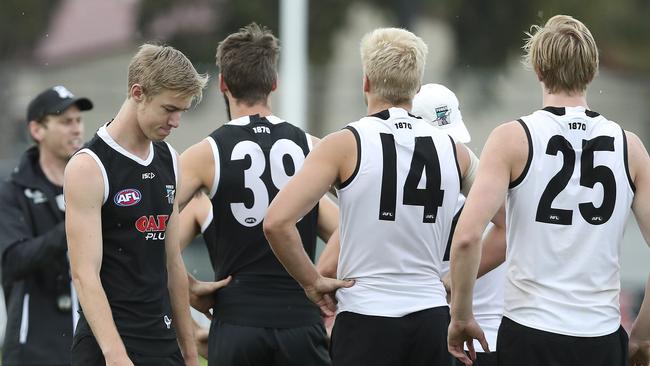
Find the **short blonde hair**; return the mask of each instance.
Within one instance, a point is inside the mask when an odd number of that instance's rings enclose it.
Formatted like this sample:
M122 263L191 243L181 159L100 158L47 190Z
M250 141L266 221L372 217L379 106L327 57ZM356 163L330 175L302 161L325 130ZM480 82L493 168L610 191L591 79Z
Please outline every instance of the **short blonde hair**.
M523 48L525 49L524 63L530 66L537 73L547 89L550 93L565 92L569 94L585 92L587 86L597 74L599 62L598 50L594 39L588 28L578 20L566 15L556 15L548 20L543 27L533 25Z
M379 28L367 34L362 38L360 50L364 74L368 77L373 93L392 104L399 104L412 101L421 84L424 72L425 61L428 50L426 44L418 37L407 30L395 28Z
M149 99L165 90L177 92L179 96L187 97L191 96L199 102L202 97L202 92L208 81L208 76L199 74L189 60L183 53L172 47L150 44L143 44L131 60L128 69L128 85L129 91L134 84L140 84L143 88L145 94Z

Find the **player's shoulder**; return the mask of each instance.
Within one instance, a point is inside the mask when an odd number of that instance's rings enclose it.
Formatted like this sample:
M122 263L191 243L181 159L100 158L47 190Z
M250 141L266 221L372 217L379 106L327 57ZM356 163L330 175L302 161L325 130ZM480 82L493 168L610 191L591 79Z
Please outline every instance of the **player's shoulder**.
M489 138L504 142L511 141L529 140L529 129L528 124L521 119L506 122L499 125L492 131Z
M629 164L630 172L633 178L638 170L644 170L650 166L650 159L646 148L639 136L633 132L625 130L622 130L626 140L627 156Z
M106 178L106 172L101 161L89 149L82 149L70 159L65 168L64 175L64 187L67 196L72 192L85 192L82 196L88 196L96 193L99 197L103 191L107 189ZM104 196L108 193L104 191Z
M181 153L180 156L181 161L185 162L190 161L210 161L208 160L203 160L213 156L213 148L217 150L217 147L214 136L211 135L193 144Z
M533 147L533 143L530 132L526 124L520 120L513 120L501 124L494 128L488 137L481 158L487 150L492 154L497 154L508 159L523 159L523 161L530 160Z
M79 151L70 159L66 165L65 170L66 175L86 172L91 173L96 172L100 172L99 167L100 162L92 150L85 148Z
M353 151L355 154L360 147L358 134L354 129L348 128L349 125L339 130L331 133L320 139L318 143L314 145L313 151L319 154L323 153L327 155L336 156L340 155L343 156L350 156Z

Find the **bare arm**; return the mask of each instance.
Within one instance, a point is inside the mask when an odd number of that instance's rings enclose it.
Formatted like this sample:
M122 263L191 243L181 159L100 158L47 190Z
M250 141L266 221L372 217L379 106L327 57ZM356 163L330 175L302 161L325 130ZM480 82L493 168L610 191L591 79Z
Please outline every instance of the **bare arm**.
M201 226L208 216L212 208L210 200L204 193L200 192L194 196L179 215L179 235L181 251L185 249L190 243L195 238L201 233Z
M206 359L208 358L208 347L209 329L201 327L197 322L193 320L193 324L195 336L195 341L197 349L199 355Z
M318 235L323 241L328 242L331 237L338 227L339 223L339 209L336 203L325 194L319 201L319 208L317 228Z
M481 259L477 276L479 278L497 267L503 263L504 263L506 256L506 234L505 225L493 225L483 237L482 244Z
M485 145L475 182L471 189L464 208L457 225L451 248L451 261L452 305L451 311L452 319L449 329L448 342L449 351L467 365L470 361L463 351L463 343L467 342L471 354L475 355L472 342L473 338L479 339L487 352L487 345L483 333L472 316L472 292L478 270L481 254L481 239L488 222L494 218L504 202L512 174L512 167L518 164L523 152L523 165L527 156L527 142L523 129L513 121L498 127L492 132ZM495 225L503 222L497 218Z
M483 236L481 248L482 252L480 265L477 278L492 270L505 261L506 242L505 235L505 205L501 207L491 220L494 225ZM479 161L475 154L467 147L463 144L457 143L458 159L462 177L462 187L461 192L467 197L474 183L479 165Z
M202 192L198 192L179 215L180 247L181 251L185 249L189 244L201 231L201 226L212 211L212 205L207 195ZM197 310L203 312L210 320L212 317L210 311L214 305L214 292L219 289L227 285L232 280L230 276L225 279L219 281L213 282L202 281L198 280L189 273L187 273L190 305Z
M64 191L66 202L66 231L68 242L68 253L70 261L72 276L84 314L100 347L108 365L133 365L127 355L125 347L115 325L107 297L100 280L100 271L102 263L102 239L101 208L103 203L104 185L101 169L89 154L80 154L73 157L66 167L64 181Z
M629 350L630 366L648 366L650 363L650 317L647 315L650 314L650 277L647 282L643 301L638 315L633 325L630 335Z
M318 260L316 267L319 273L324 277L337 278L337 273L338 261L340 250L340 234L338 228L332 235L326 245Z
M334 308L331 296L326 295L340 287L351 283L323 278L319 274L304 250L299 233L295 225L299 218L304 216L323 196L335 182L339 181L340 173L346 161L356 161L356 142L351 132L343 130L332 134L321 141L307 157L302 167L277 195L269 207L264 222L264 231L273 251L287 270L305 290L310 299L318 304L325 313L331 312Z
M173 209L165 234L166 263L168 274L168 286L173 315L178 341L184 358L187 365L194 365L198 366L198 357L194 337L192 320L190 316L189 307L189 299L187 274L181 254L179 234L178 202L174 201ZM182 188L177 185L177 189Z
M478 168L479 164L479 160L472 150L467 147L466 150L468 154L468 158L469 160L467 168L463 176L464 178L461 187L461 193L466 197L468 196L470 189L473 184Z
M470 189L473 182L474 181L468 182L468 175L472 162L469 148L462 143L456 142L455 146L459 168L460 168L461 177L462 183L461 181L461 186L468 185Z
M180 188L177 192L176 199L178 201L179 211L182 211L195 194L202 189L209 191L216 182L214 182L215 172L218 168L213 156L211 144L206 140L203 140L187 149L180 155L179 162L181 182L179 183Z
M641 231L646 243L650 245L650 158L645 148L639 138L630 132L626 132L628 143L628 147L630 174L636 188L632 208ZM650 292L650 278L646 286L644 299L630 334L629 349L629 355L632 366L646 366L650 365L650 306L649 302Z

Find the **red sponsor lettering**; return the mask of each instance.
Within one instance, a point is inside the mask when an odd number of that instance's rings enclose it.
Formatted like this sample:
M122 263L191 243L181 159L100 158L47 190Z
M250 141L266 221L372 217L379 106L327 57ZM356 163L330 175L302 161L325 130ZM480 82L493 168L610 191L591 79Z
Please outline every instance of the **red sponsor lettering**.
M142 233L151 232L163 232L166 230L166 226L169 216L167 215L150 215L146 216L142 216L136 220L135 225L136 229Z

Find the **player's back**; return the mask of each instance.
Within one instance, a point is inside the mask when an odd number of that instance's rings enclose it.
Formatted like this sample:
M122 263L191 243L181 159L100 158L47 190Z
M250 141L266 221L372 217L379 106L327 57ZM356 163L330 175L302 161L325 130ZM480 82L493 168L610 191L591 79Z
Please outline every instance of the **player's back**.
M347 128L355 134L358 149L357 168L351 177L339 187L341 222L341 249L337 277L356 279L354 287L338 289L339 311L349 311L362 314L395 317L438 306L446 306L444 289L440 281L439 272L460 188L460 175L454 143L448 135L400 108L390 109L350 124Z
M291 327L320 322L317 308L306 297L300 287L279 262L273 253L263 233L262 223L269 204L280 190L302 165L311 147L311 140L303 130L274 116L263 117L252 115L233 120L213 132L206 140L211 144L216 165L214 181L209 194L213 207L214 227L206 241L215 247L210 249L211 260L217 281L233 274L233 282L217 294L215 313L219 319L230 323L251 326L274 327ZM297 224L305 249L313 260L315 251L318 210L317 206Z
M619 125L583 107L548 107L520 119L529 140L529 158L521 177L511 183L507 206L507 233L509 265L506 282L504 315L523 325L559 334L595 337L615 332L620 327L619 296L619 262L620 244L633 198L634 188L628 172L625 134Z

